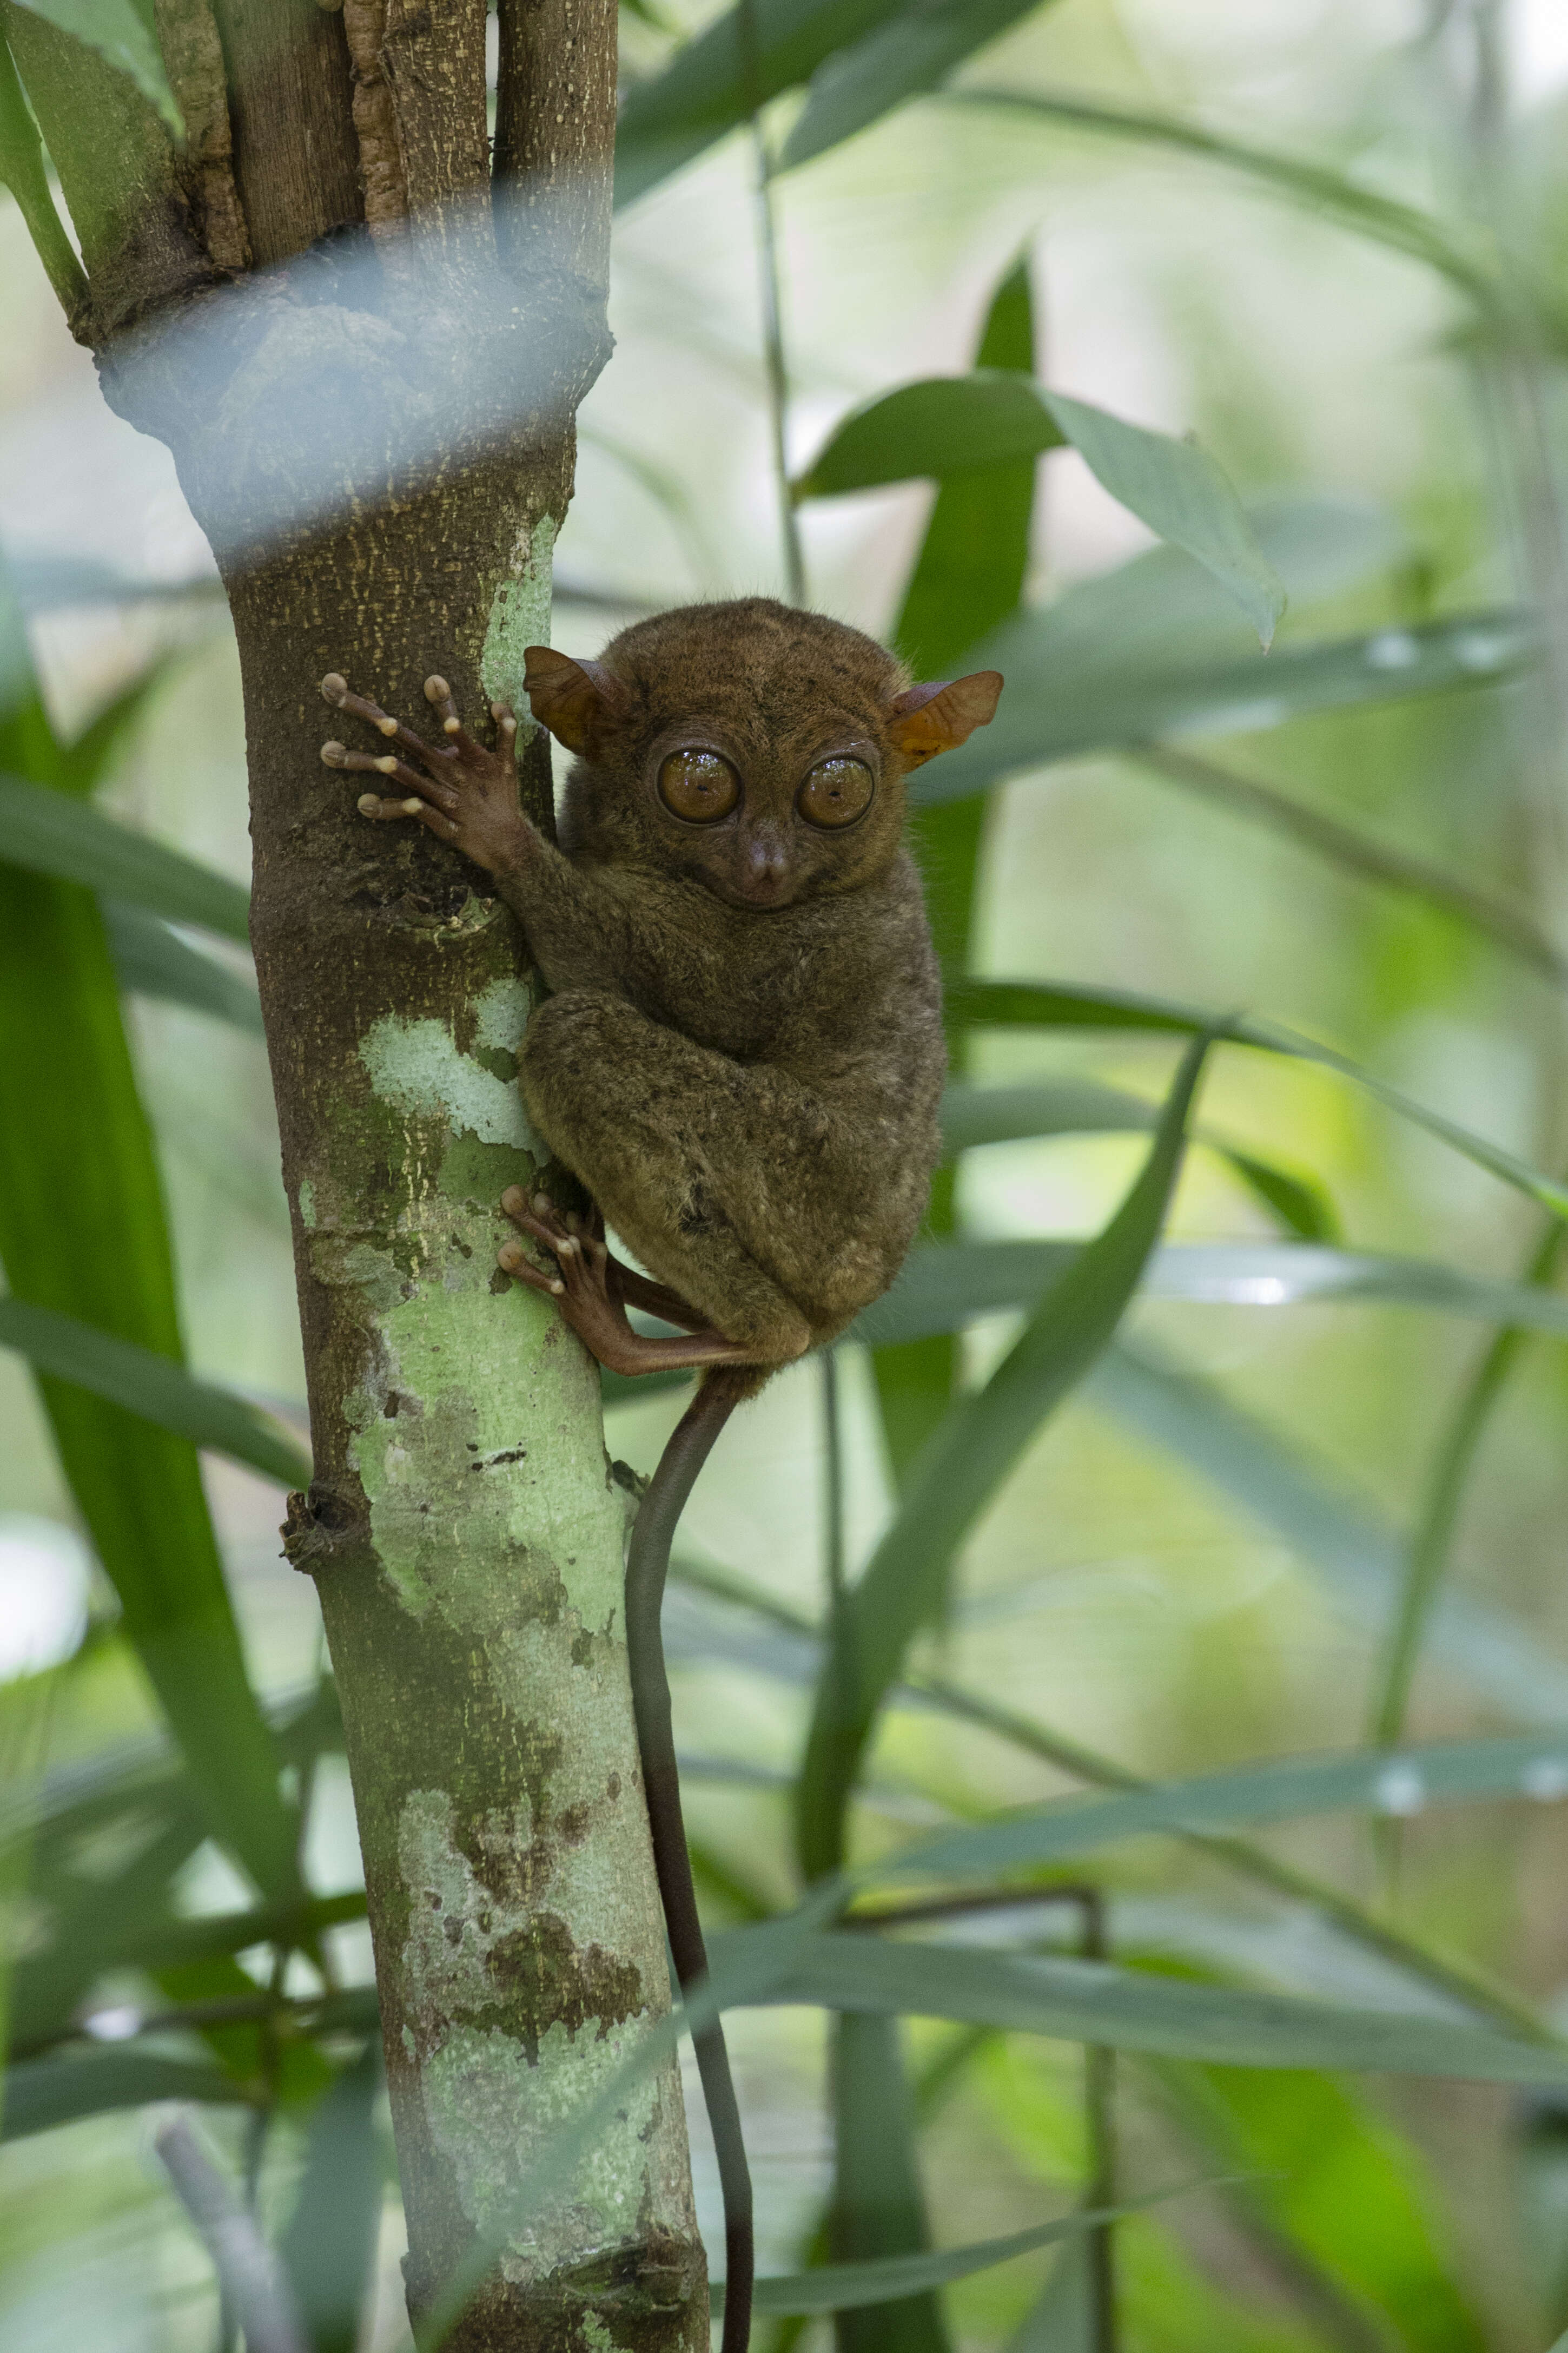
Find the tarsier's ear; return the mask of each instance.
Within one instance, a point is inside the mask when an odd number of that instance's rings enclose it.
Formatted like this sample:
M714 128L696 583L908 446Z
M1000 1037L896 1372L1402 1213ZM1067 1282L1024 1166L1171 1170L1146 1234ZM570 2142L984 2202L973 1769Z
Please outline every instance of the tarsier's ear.
M892 703L889 732L891 743L911 766L918 766L942 752L962 744L975 728L990 723L1005 682L1000 673L986 670L953 681L918 685L899 695Z
M546 646L525 649L525 686L534 718L571 751L589 754L626 708L628 698L623 683L599 663L576 660Z

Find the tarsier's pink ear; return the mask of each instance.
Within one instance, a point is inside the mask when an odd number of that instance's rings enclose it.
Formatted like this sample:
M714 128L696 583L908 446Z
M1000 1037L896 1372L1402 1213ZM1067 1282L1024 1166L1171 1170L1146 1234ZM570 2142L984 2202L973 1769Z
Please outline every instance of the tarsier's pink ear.
M573 752L591 754L605 731L624 711L628 698L621 681L597 662L576 660L546 646L525 649L525 686L534 718Z
M899 695L891 705L889 740L912 767L921 765L943 751L961 745L975 728L990 723L1005 682L1000 673L985 670L953 681L918 685Z

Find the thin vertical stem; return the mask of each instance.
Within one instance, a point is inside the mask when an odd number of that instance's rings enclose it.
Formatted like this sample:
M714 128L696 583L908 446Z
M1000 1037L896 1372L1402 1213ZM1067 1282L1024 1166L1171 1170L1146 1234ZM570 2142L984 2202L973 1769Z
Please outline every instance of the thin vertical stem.
M790 601L798 606L806 601L807 584L796 509L789 480L787 440L788 370L784 342L773 185L773 163L763 118L763 98L756 0L746 0L741 13L755 169L755 203L770 431L784 570Z
M822 1397L825 1451L824 1564L830 1620L837 1623L845 1594L844 1474L841 1409L837 1353L831 1346L822 1352Z
M1116 2198L1116 2153L1114 2126L1114 2052L1107 2046L1084 2046L1084 2095L1089 2179L1085 2201L1090 2209L1110 2209ZM1114 2225L1107 2220L1092 2227L1087 2244L1091 2353L1117 2353L1118 2335L1114 2261ZM1079 1895L1083 1919L1081 1947L1084 1958L1103 1962L1108 1955L1104 1898L1099 1887L1089 1887Z

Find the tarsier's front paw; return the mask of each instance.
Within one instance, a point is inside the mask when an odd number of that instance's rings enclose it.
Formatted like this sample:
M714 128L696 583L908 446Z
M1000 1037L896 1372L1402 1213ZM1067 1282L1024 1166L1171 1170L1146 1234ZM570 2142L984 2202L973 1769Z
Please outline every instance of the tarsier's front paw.
M530 829L519 808L516 762L517 721L508 705L491 704L498 737L496 749L487 749L465 731L447 681L435 673L425 681L425 695L440 715L446 744L430 744L374 702L352 691L342 674L330 671L320 683L323 698L335 708L371 725L398 749L376 754L353 750L334 740L323 744L320 756L328 767L388 777L399 789L395 797L364 793L356 803L361 814L374 820L413 818L493 873L517 864L528 847Z

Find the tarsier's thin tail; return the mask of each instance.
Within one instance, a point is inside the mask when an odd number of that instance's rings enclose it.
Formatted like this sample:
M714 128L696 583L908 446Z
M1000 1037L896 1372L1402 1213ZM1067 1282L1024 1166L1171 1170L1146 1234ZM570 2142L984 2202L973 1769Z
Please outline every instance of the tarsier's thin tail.
M626 1627L636 1725L658 1881L676 1971L683 1991L707 1972L707 1960L686 1842L660 1625L661 1607L673 1535L694 1482L733 1408L760 1385L755 1368L719 1366L706 1372L695 1398L669 1440L637 1514L630 1543L626 1585ZM720 2169L725 2221L727 2270L721 2353L744 2353L749 2341L754 2263L752 2190L722 2026L718 2019L692 2038Z

